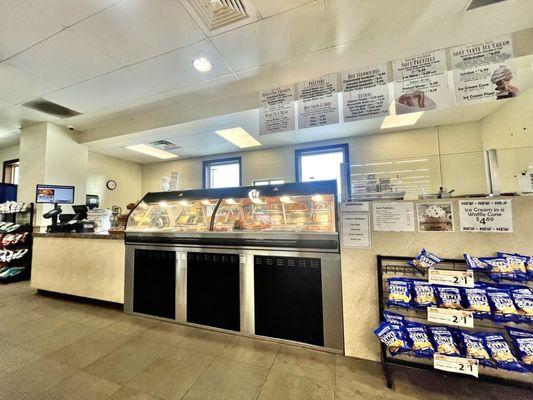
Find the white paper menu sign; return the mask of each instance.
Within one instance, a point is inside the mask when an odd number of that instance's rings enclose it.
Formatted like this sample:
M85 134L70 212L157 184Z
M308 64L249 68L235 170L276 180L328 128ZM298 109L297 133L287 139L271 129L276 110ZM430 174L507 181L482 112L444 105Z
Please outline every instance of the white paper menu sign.
M426 53L412 57L403 58L392 62L394 83L395 104L396 114L404 114L414 112L418 112L441 108L449 107L450 103L447 74L446 61L446 54L444 50L437 50L437 51Z
M342 247L357 248L370 248L371 243L370 232L370 219L368 213L341 213Z
M459 373L473 376L477 378L479 369L479 360L473 359L469 359L461 357L455 357L438 354L434 354L434 368L448 372Z
M459 211L461 231L466 232L508 233L513 232L512 203L510 199L502 200L465 200L459 201Z
M329 74L318 78L304 81L297 83L298 99L298 128L300 129L338 123L339 119L337 83L337 74Z
M389 93L388 89L387 66L384 64L352 71L346 71L341 74L343 98L343 106L344 122L381 117L389 114Z
M260 91L260 135L270 134L288 131L295 129L294 100L294 85L280 86L266 90Z
M514 97L519 94L519 89L516 85L516 79L513 62L514 51L511 36L509 35L495 39L451 48L451 56L454 79L454 85L455 101L458 106Z
M415 232L414 202L398 202L373 202L373 226L375 231Z

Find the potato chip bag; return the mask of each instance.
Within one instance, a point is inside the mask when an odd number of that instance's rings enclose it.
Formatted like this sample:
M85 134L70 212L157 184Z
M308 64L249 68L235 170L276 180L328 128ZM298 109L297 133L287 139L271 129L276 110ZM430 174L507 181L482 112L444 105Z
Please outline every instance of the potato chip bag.
M479 319L488 318L491 316L491 310L489 302L486 291L486 285L482 284L475 284L474 288L461 288L462 296L464 300L464 309L473 312L474 317Z
M510 290L504 286L488 286L486 292L492 312L492 319L497 322L517 321L518 312L513 301Z
M498 367L507 370L519 372L527 372L526 368L520 364L512 352L503 335L499 333L483 333L484 338L491 357Z
M388 305L391 306L403 307L405 308L410 307L412 286L412 282L410 279L400 278L388 278L389 288Z
M386 322L387 322L393 325L399 326L403 326L405 322L405 318L403 315L392 312L386 310L384 311L383 312L383 316Z
M415 257L412 261L408 262L409 265L414 267L423 272L424 272L429 268L434 266L442 261L439 257L429 252L424 249L422 249L419 255Z
M432 342L436 351L440 354L455 356L459 356L460 352L456 343L453 336L451 329L443 326L429 326L428 329L431 336Z
M405 329L409 342L409 346L417 357L431 358L435 352L434 348L427 333L426 326L422 324L411 322L407 322L405 325Z
M435 287L437 295L438 305L439 307L444 308L458 309L463 309L462 302L461 292L459 288L455 287L440 286L436 285Z
M488 271L488 265L484 262L480 260L480 258L473 257L467 254L463 254L464 257L466 262L467 266L468 269L473 270L484 271L484 272Z
M506 326L507 331L513 342L513 344L519 355L519 357L523 364L525 364L526 368L533 372L533 332L528 331L512 327Z
M383 322L374 332L374 333L379 339L387 348L393 356L402 352L409 351L410 349L407 344L406 338L403 329L398 326L393 325L387 322Z
M517 311L517 315L516 322L523 323L533 323L533 292L527 287L521 287L517 286L510 289L512 298L516 307Z
M480 334L473 334L459 330L458 334L462 344L463 353L466 357L471 358L478 359L481 365L488 366L492 366L489 353L485 341L484 336Z
M508 264L508 268L513 271L513 280L521 282L526 282L528 279L527 267L528 261L528 257L510 253L497 252L498 257L502 257L506 258Z
M428 282L424 280L417 280L413 279L412 282L413 294L412 303L418 308L426 308L430 306L437 306L437 300L435 292L433 285Z

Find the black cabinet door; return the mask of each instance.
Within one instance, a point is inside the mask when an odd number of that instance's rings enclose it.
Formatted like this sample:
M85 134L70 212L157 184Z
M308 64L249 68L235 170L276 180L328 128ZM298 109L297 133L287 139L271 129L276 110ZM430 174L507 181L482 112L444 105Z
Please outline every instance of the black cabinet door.
M324 346L321 266L320 259L268 256L254 256L255 316L255 334L265 336L296 341L320 346Z
M140 250L136 249L134 259L133 309L134 312L172 319L175 319L175 297L176 275L176 253L170 251L148 250Z
M187 258L187 322L236 331L240 331L240 294L239 271L239 256L234 254L200 253L190 252Z

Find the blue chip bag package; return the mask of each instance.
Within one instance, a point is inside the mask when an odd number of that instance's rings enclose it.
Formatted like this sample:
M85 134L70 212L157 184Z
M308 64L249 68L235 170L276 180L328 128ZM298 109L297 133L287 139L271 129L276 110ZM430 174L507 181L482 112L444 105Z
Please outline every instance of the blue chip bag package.
M440 354L448 355L453 356L459 356L460 352L458 347L455 341L454 336L451 329L447 327L441 326L428 326L427 328L431 336L432 342L435 350Z
M533 257L531 256L527 256L515 253L516 256L523 257L526 261L526 269L527 279L529 280L533 280Z
M412 300L412 304L417 308L425 308L437 305L437 300L435 292L433 285L426 281L422 280L413 279L412 282L413 295Z
M422 249L419 255L415 257L412 261L408 262L409 265L423 272L425 272L429 268L434 266L443 260L432 253L428 252L424 249Z
M428 358L432 358L435 351L430 339L425 325L413 322L407 322L404 327L409 341L409 346L414 353L416 357Z
M477 283L473 288L461 288L462 295L464 303L464 309L473 312L474 317L480 319L486 318L490 318L491 314L491 310L489 302L486 291L486 285Z
M457 287L450 287L446 286L434 285L436 291L438 306L442 308L447 308L461 310L459 309L463 309L462 302L461 290Z
M487 286L487 295L492 312L492 319L496 322L517 321L518 312L512 298L511 291L506 286L502 285L500 286Z
M513 287L509 290L511 291L511 295L517 310L516 322L523 323L533 323L533 292L527 287Z
M473 270L481 271L485 272L488 271L488 265L484 262L480 260L480 258L473 257L467 254L462 255L464 256L467 266L468 269Z
M524 366L521 365L512 352L503 335L499 333L483 333L484 338L492 360L496 363L497 367L507 370L519 372L527 372Z
M518 353L520 359L529 371L533 371L533 332L528 331L512 327L506 326L506 329L509 335L513 342L515 348Z
M387 322L383 322L374 332L381 342L384 343L387 348L393 356L402 352L409 351L410 349L407 343L405 332L401 327L393 325Z
M523 281L527 280L527 276L525 272L525 266L521 267L519 266L519 262L514 261L508 257L502 257L495 257L481 258L480 260L484 262L488 265L488 274L491 279L497 282L499 282L504 279L514 281Z
M405 322L405 318L403 315L392 312L386 310L384 311L383 312L383 316L386 322L387 322L393 325L399 326L403 326Z
M477 359L481 365L488 366L493 366L486 344L484 336L481 334L473 334L465 331L459 330L458 333L462 346L463 353L466 357L470 358Z
M509 253L497 252L498 257L503 257L507 260L508 268L512 270L514 275L513 280L522 282L526 282L528 279L527 269L528 257L519 255L513 253Z
M412 294L411 296L412 288L412 283L410 279L402 278L388 278L389 287L388 306L394 306L408 308L411 304Z

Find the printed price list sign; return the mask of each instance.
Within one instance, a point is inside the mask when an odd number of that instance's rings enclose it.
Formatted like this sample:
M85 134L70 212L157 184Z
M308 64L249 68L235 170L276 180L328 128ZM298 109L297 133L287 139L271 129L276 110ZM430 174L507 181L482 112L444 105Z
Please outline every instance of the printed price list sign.
M474 288L474 275L473 271L463 271L443 270L439 270L431 268L429 270L429 277L428 279L430 284L444 285Z
M473 313L469 311L432 307L428 307L427 310L428 315L427 320L431 322L455 326L474 328L474 322Z
M434 354L434 368L437 369L449 372L464 374L473 376L477 378L479 369L479 364L478 360L472 359L468 359L460 357L452 357L444 355L438 354Z

